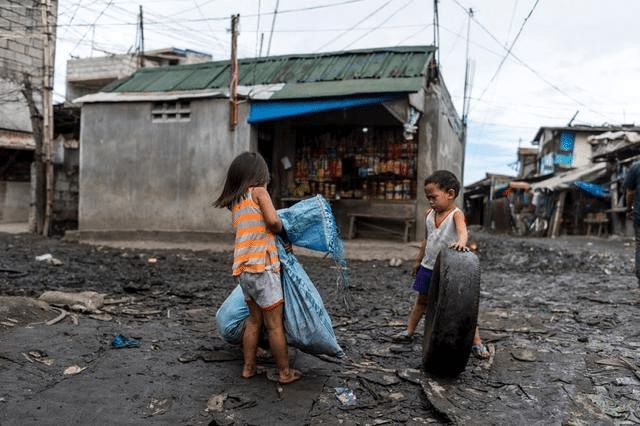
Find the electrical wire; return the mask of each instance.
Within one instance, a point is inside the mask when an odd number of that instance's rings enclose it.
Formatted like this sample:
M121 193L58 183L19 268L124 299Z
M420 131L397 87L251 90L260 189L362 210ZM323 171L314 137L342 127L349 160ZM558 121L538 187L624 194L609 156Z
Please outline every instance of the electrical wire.
M388 22L400 12L408 7L414 0L410 0L396 10L390 15L380 24L372 29L363 34L359 37L350 43L349 43L341 49L346 50L373 32L379 29L380 27Z
M314 51L316 52L320 51L351 31L383 9L394 0L387 0L381 5L351 27L343 32L337 35L321 46Z
M523 31L526 24L538 5L540 0L535 0L535 2L528 14L524 19L518 32L514 38L506 53L503 57L493 75L481 93L478 99L482 99L491 85L496 79L506 60L511 53L515 45Z
M524 67L546 84L563 96L571 100L585 109L590 111L607 119L606 116L588 106L565 91L549 80L536 70L525 62L512 52L510 52L508 56L512 57L517 63ZM473 22L487 34L493 40L505 50L508 50L497 38L494 34L486 28L474 15L472 18ZM463 13L468 14L468 10L457 0L452 0L465 12ZM615 121L608 121L610 122L616 122Z
M420 29L403 39L395 45L396 47L402 45L406 42L422 32L432 26L433 24L430 24L432 23L421 26Z
M95 20L93 25L94 27L97 22L111 5L112 5L113 1L114 0L109 0L109 1L103 10L98 16ZM74 47L71 51L71 54L77 48L81 41L83 41L86 37L90 31L90 29L88 29L84 34L81 39Z

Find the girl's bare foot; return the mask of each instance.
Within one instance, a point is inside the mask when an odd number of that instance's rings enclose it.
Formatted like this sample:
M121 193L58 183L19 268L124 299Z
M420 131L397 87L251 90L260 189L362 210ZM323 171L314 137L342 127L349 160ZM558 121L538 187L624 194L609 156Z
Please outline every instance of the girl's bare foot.
M245 366L243 369L241 376L246 379L248 379L256 375L257 374L257 370L255 366L251 367Z
M289 369L283 372L282 370L279 374L279 383L284 385L285 384L289 384L294 382L298 380L302 377L302 373L298 370L294 369Z

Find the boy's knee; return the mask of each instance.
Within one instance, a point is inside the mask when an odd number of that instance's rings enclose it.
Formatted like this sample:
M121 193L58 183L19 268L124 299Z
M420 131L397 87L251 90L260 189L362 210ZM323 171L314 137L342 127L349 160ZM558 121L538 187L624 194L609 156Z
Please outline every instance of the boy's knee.
M427 296L428 295L419 294L416 301L416 304L422 306L422 307L426 307L428 301Z

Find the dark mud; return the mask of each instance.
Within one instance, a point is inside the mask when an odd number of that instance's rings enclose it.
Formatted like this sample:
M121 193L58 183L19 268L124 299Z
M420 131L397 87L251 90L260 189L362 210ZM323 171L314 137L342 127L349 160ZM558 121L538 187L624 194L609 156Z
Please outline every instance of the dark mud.
M494 353L490 361L470 359L466 372L452 382L426 378L419 370L421 366L421 344L398 345L390 337L402 329L413 300L409 263L395 269L380 261L350 263L352 310L344 310L330 260L302 257L305 268L318 287L331 314L338 339L349 358L341 364L290 349L290 361L306 375L300 382L282 387L271 381L273 364L265 362L265 373L249 380L240 379L242 355L238 348L223 343L214 327L214 312L233 288L229 273L231 253L123 250L71 244L29 236L0 234L0 296L38 297L44 290L98 291L122 302L105 307L111 319L103 322L80 313L77 326L70 317L50 327L41 323L51 317L34 317L33 324L0 325L0 425L51 424L409 424L453 422L471 424L582 424L605 423L634 424L640 421L640 329L638 325L640 298L631 260L631 249L622 242L597 241L566 244L561 240L514 240L479 234L482 275L480 330ZM142 339L140 348L110 349L110 342L117 333ZM337 387L349 387L356 397L354 405L345 405L336 398ZM64 262L60 267L34 261L35 256L47 253ZM75 365L87 369L76 375L63 375L65 368ZM208 403L213 396L223 403L219 409Z

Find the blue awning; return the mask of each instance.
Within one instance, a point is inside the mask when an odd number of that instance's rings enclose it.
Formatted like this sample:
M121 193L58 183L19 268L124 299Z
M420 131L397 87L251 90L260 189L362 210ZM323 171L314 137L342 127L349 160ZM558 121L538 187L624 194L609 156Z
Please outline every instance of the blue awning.
M293 101L252 101L248 121L250 123L255 123L283 118L315 113L326 111L360 106L377 104L402 98L407 94L399 94L395 93L383 95L352 97L340 97Z
M610 194L608 190L602 185L580 181L574 181L574 185L591 195L600 198L610 198Z

